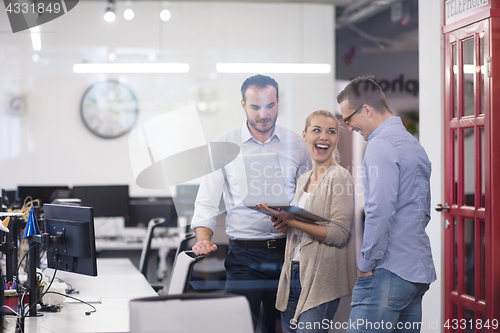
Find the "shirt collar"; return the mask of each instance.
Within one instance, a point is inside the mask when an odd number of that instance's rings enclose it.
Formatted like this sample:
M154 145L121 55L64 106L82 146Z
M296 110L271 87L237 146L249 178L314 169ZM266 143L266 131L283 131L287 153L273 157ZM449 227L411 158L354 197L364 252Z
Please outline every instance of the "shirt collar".
M382 130L388 126L393 125L402 124L401 118L396 116L394 116L387 119L381 124L372 132L368 138L369 141L379 135L382 131Z
M244 143L251 139L260 144L262 144L262 143L254 139L251 134L249 130L247 125L247 121L246 120L242 126L242 133L241 137L242 139L242 143ZM281 128L276 123L273 130L273 132L269 138L267 139L265 143L266 143L270 142L273 138L274 137L281 141L280 136L281 138Z

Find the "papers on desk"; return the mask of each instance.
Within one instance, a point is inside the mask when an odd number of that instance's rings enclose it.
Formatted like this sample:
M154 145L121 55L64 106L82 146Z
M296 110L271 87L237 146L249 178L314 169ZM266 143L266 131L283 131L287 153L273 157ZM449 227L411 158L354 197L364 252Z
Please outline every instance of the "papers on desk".
M78 294L73 295L71 296L79 299L87 303L94 304L101 304L102 302L102 297L100 296L89 296L79 297ZM73 303L82 303L72 298L65 298L67 299L63 302L66 303L70 304Z

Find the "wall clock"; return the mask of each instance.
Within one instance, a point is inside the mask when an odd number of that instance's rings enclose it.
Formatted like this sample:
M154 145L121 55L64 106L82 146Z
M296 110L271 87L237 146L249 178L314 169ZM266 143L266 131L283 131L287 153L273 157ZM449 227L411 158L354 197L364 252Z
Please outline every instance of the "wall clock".
M96 83L89 87L82 97L80 108L81 117L86 127L94 134L100 137L109 139L119 137L125 134L131 130L137 122L138 114L138 102L136 96L130 88L119 82L114 80L108 80Z
M23 95L16 95L11 97L8 103L7 108L8 113L12 115L20 116L24 115L27 111L28 109L28 105L26 97Z

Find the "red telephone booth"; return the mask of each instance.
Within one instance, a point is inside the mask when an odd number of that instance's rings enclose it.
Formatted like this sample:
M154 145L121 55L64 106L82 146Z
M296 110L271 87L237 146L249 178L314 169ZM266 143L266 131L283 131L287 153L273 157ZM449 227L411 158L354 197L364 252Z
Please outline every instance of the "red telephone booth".
M492 332L500 329L500 170L500 61L500 0L445 0L445 24L443 28L445 65L444 140L445 157L444 204L435 208L444 212L444 321L445 331L462 332Z

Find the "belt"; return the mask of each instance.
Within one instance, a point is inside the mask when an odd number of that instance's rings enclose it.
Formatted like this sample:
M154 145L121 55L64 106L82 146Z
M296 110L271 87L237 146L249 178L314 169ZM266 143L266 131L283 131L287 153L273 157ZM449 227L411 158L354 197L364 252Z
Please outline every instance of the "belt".
M231 245L246 248L265 248L269 249L284 248L286 244L286 238L280 238L280 239L258 240L259 241L249 240L229 240L229 245Z

